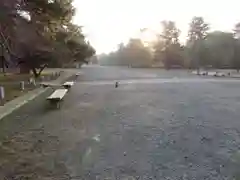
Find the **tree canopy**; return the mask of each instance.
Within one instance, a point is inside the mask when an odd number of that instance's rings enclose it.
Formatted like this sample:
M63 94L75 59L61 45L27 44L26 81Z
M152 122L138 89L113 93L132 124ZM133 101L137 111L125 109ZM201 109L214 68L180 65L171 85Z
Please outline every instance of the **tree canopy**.
M170 68L172 66L181 66L183 62L182 55L182 48L179 42L179 39L180 31L176 26L175 22L171 21L163 21L162 23L163 31L162 33L158 35L158 39L155 46L154 47L154 52L155 58L154 56L155 61L162 61L164 65L166 68Z
M120 44L118 49L108 54L103 54L99 56L99 63L106 65L115 65L138 66L151 67L158 63L162 64L166 69L173 68L206 68L210 67L217 68L231 68L240 69L240 22L236 23L232 32L211 31L210 26L204 19L203 17L199 17L193 17L189 25L188 35L184 42L180 41L181 32L174 21L162 21L161 24L162 29L160 32L156 32L156 37L155 41L151 42L151 46L145 46L140 39L130 39L127 44ZM146 27L145 29L140 31L146 31Z
M144 46L143 42L139 39L135 38L133 38L129 40L129 41L126 45L122 43L123 44L120 44L117 50L118 51L112 52L108 55L103 55L99 57L99 61L100 60L102 64L107 65L118 65L122 66L141 67L149 67L152 63L152 55L150 49Z
M47 66L60 67L67 64L71 64L74 62L87 63L88 58L95 54L95 50L85 38L82 32L82 27L76 25L72 23L72 17L74 16L75 10L72 4L72 0L4 0L0 5L0 40L6 64L18 65L25 71L32 70L36 77Z

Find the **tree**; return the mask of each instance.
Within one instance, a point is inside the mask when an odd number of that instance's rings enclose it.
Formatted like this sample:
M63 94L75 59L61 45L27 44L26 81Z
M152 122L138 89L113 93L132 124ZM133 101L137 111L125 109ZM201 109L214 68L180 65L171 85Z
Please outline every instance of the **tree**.
M48 64L51 60L51 58L46 58L52 56L50 55L53 51L52 43L50 39L46 38L43 34L39 34L34 25L31 21L24 20L20 21L18 20L16 24L17 30L15 33L16 41L15 39L15 43L16 49L15 47L14 51L17 56L18 57L14 60L17 61L15 63L19 65L21 74L22 73L29 73L31 69L33 73L37 78L43 70ZM43 57L41 59L41 53ZM48 54L47 56L45 55Z
M209 29L209 25L204 21L203 17L195 17L197 16L193 17L190 23L189 31L188 33L189 41L193 41L202 40L207 36L207 33Z
M75 10L72 4L72 0L57 0L59 1L53 0L52 1L46 0L27 0L29 1L24 1L23 5L21 7L22 11L23 11L29 14L30 18L31 21L37 29L38 33L43 34L47 37L50 38L54 38L55 33L57 32L65 26L68 26L71 21L73 16L75 12Z
M125 51L126 59L129 59L130 65L134 67L147 67L151 65L151 54L148 48L145 47L140 39L130 39L127 45L126 46Z
M98 60L97 56L92 56L90 60L91 63L94 64L98 64Z
M232 63L233 67L237 69L238 73L240 69L240 22L236 24L234 28L234 35L236 36L234 36L236 40L236 43L234 51L235 52L235 56Z
M3 64L3 68L7 65L11 64L11 57L13 54L12 50L14 47L14 45L16 37L15 38L16 23L18 20L22 20L24 19L20 12L19 6L21 2L21 0L2 0L0 4L0 35L1 55L4 61Z
M235 40L234 56L234 57L232 61L232 67L235 68L239 73L240 67L240 50L239 52L240 46L240 40L238 39Z
M24 72L31 69L36 77L40 75L36 70L38 68L40 73L47 65L49 61L50 63L51 58L46 58L46 52L47 50L49 55L49 53L53 52L55 45L56 35L59 30L63 28L64 25L69 24L74 13L74 9L71 1L67 0L54 1L42 0L29 0L24 2L21 6L21 10L29 15L29 23L28 27L31 27L32 35L31 39L28 37L27 39L20 41L21 47L27 48L27 52L21 49L21 52L25 52L21 56L19 63L24 70ZM33 40L38 43L33 44ZM40 57L42 53L43 57Z
M165 44L161 36L159 36L158 35L157 40L154 44L153 46L154 54L154 62L162 62L164 61L164 57L163 52Z
M234 34L237 39L239 39L240 37L240 22L236 24L233 31L234 31Z
M169 45L173 44L177 44L179 43L179 39L180 31L176 26L175 22L171 21L162 21L163 32L162 33L160 36L162 37L165 43L166 48Z
M71 23L75 10L72 4L72 0L51 0L53 1L45 0L3 0L0 5L0 18L2 18L0 22L0 40L2 46L8 54L13 55L11 59L14 63L20 65L21 71L25 73L32 70L36 78L48 64L60 65L66 63L72 63L78 61L82 63L87 63L86 59L92 56L95 52L94 48L86 41L81 29L82 28Z
M182 48L179 42L179 39L180 31L176 26L175 22L171 21L163 21L162 24L163 28L163 32L159 35L158 36L158 40L155 46L154 47L155 56L154 59L157 60L161 60L167 69L172 67L173 66L182 66L183 63Z
M201 56L204 56L200 53L204 53L199 49L204 49L204 43L202 42L205 38L209 29L209 25L204 21L203 17L193 17L191 21L189 27L188 38L187 46L190 50L191 54L188 55L190 56L192 63L191 61L191 66L199 68L199 65L205 63L201 63Z
M237 59L236 57L237 53L236 49L238 45L233 33L229 32L213 31L215 32L211 32L201 40L196 40L195 42L191 42L189 41L185 49L187 52L186 54L199 59L198 64L193 64L197 62L193 60L191 66L193 67L197 67L201 66L204 67L208 67L210 66L216 68L225 68L236 67ZM190 44L193 43L195 44Z
M99 60L100 64L109 65L119 65L123 66L140 67L147 67L151 66L152 62L152 55L150 49L147 47L145 47L141 40L136 38L131 38L127 44L125 46L122 42L119 46L117 50L108 54L108 55L104 54L99 57Z
M89 58L95 54L95 50L91 45L85 38L82 33L81 27L77 26L73 24L70 24L69 26L56 33L56 46L55 53L59 60L67 64L70 64L74 62L84 63L88 63L87 60ZM67 59L65 58L68 57Z
M233 33L223 32L219 31L215 31L210 33L206 36L206 37L204 41L205 46L208 50L208 64L210 64L214 67L218 68L227 67L231 67L234 59L235 53L236 40L234 38Z

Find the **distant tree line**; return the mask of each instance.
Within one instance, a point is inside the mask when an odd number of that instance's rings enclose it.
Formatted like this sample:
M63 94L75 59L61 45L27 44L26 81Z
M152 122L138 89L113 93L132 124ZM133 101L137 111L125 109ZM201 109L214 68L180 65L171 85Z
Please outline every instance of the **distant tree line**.
M72 23L72 17L74 16L75 10L72 4L72 0L1 0L0 7L0 44L1 64L2 68L19 66L22 72L26 73L32 71L36 77L38 76L45 67L62 67L63 65L72 64L76 62L83 63L87 63L87 59L88 59L95 54L95 50L85 38L82 32L82 28L79 26Z
M125 45L122 43L119 45L118 50L109 54L104 54L100 55L98 59L99 59L100 63L104 65L110 65L129 66L133 66L144 67L149 66L150 62L152 61L152 57L150 49L146 48L140 39L130 39L128 43Z
M108 54L103 54L99 56L99 63L105 65L120 65L138 67L151 67L157 63L162 63L166 69L178 67L191 68L209 67L216 68L234 68L238 70L240 69L240 40L239 36L240 32L240 22L234 28L233 32L210 31L210 27L208 23L206 23L202 17L193 17L189 25L188 36L184 44L179 43L179 38L181 31L176 26L175 22L171 21L162 21L162 32L158 33L156 41L152 42L150 46L145 46L143 42L139 39L132 39L126 44L121 44L117 50Z

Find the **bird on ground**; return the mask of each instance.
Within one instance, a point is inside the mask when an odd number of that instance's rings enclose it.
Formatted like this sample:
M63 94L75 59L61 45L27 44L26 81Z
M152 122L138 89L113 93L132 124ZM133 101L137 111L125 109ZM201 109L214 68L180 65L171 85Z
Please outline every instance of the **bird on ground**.
M115 88L118 88L119 84L119 82L116 82L115 84Z

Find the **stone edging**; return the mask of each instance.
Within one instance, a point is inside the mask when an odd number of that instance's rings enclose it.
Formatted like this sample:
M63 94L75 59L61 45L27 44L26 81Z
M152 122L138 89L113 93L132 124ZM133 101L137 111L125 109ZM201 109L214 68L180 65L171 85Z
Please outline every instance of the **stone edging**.
M21 107L30 101L34 99L38 96L47 91L50 88L44 88L46 89L40 88L36 88L38 89L33 90L22 96L18 97L15 99L5 104L4 106L0 107L0 120L6 116L10 114L14 111Z
M0 106L0 120L2 119L13 112L14 111L18 109L30 101L34 99L38 96L42 94L51 88L49 87L45 88L41 87L36 89L35 89L27 93L22 96L16 98L11 101L6 103L4 106ZM63 82L67 79L74 75L72 74L69 73L69 74L66 75L66 74L61 77L61 76L54 82L58 81L62 83Z

